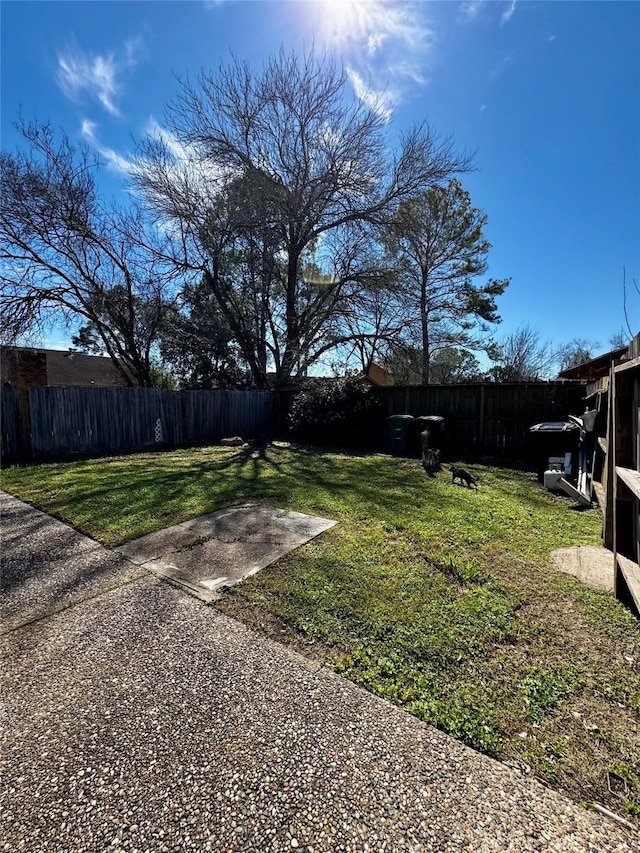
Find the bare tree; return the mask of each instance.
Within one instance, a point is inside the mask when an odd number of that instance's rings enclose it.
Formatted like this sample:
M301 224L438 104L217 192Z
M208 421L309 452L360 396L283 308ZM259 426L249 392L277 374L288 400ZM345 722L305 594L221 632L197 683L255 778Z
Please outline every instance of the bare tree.
M174 297L176 269L166 261L166 242L155 229L149 229L142 213L133 207L126 211L105 205L99 196L94 173L99 164L86 150L77 151L65 135L58 143L49 124L34 124L18 126L28 147L16 153L1 153L0 266L0 299L2 306L2 334L5 341L15 340L38 325L63 318L85 323L80 338L89 346L108 353L129 384L153 385L152 354L162 320Z
M385 352L382 361L384 368L391 373L396 385L417 385L421 383L422 371L422 352L420 348L402 340L398 340L390 343Z
M168 113L168 132L161 132L143 142L135 179L159 214L178 228L183 240L183 264L202 271L259 385L266 381L266 362L274 364L279 384L304 373L313 362L346 341L331 325L367 277L358 265L367 228L387 221L402 201L470 166L468 157L455 154L450 140L440 139L426 124L415 128L392 149L388 126L373 108L348 97L346 74L327 57L318 58L312 53L302 58L282 51L258 73L236 60L216 73L202 73L194 84L186 81ZM315 282L304 274L310 266L321 271Z
M560 370L566 370L589 361L594 358L593 354L599 346L598 341L592 341L582 338L574 338L573 340L559 347L556 353L556 356L559 363Z
M348 341L342 348L342 367L348 367L355 358L360 369L366 374L372 363L385 361L392 349L401 346L410 329L403 302L395 288L383 285L364 288L355 294L349 306L339 320L339 325Z
M614 349L620 349L628 347L631 339L625 331L621 328L620 330L616 332L610 337L609 342L610 346Z
M627 289L626 268L623 266L623 295L624 329L624 333L628 335L630 341L637 333L639 327L637 314L631 321L629 303L631 299ZM635 279L632 280L633 290L631 293L631 298L633 295L633 291L635 291L636 296L640 297L640 289Z
M508 286L509 280L491 280L478 287L472 280L486 272L490 244L483 236L487 215L471 206L470 197L457 180L451 180L445 187L432 187L403 202L392 220L387 237L389 249L405 265L402 280L407 309L417 328L422 352L422 385L430 382L430 365L432 356L441 349L456 346L478 349L483 344L477 332L486 332L486 325L478 327L479 322L499 323L495 300Z
M445 384L457 384L484 381L486 378L482 371L480 363L474 353L455 347L445 347L439 351L432 361L431 366L432 383Z
M543 341L539 333L527 324L523 324L510 334L498 341L490 355L496 364L489 372L496 381L533 381L548 378L553 373L557 358L557 353L550 341Z
M487 381L487 375L483 372L479 361L472 352L451 346L440 348L430 360L430 384L457 384ZM422 349L397 341L390 348L383 360L384 367L392 373L396 385L412 385L421 384L422 376Z

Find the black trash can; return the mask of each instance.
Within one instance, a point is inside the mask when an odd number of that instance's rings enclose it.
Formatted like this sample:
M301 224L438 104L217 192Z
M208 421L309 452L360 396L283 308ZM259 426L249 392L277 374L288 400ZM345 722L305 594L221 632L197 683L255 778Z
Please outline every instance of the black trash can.
M557 464L550 460L564 460L567 454L571 454L571 472L566 472L568 476L574 476L577 472L578 449L580 434L580 429L578 425L570 421L556 421L554 422L542 422L531 427L529 431L532 439L533 453L539 482L544 482L544 472L552 465ZM558 461L558 465L564 464Z
M403 415L394 415L387 418L389 429L390 448L392 456L410 456L410 451L412 430L416 419L411 415L405 414Z

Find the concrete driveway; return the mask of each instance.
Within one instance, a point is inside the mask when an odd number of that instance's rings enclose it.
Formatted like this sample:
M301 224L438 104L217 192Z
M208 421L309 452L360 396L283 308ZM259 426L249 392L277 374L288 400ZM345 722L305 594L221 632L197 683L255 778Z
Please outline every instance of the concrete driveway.
M573 803L518 772L473 751L386 702L256 634L208 606L15 499L1 495L3 515L4 614L2 645L3 746L0 760L3 780L1 850L75 853L79 851L329 851L564 851L602 853L640 849L634 833Z

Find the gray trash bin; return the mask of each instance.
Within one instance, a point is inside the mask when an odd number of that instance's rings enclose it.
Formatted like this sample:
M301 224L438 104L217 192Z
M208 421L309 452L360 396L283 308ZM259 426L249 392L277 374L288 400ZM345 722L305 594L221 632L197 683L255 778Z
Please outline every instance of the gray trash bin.
M439 415L424 415L416 418L415 421L417 437L415 444L419 456L422 451L422 432L429 431L429 439L428 444L429 448L442 450L444 446L445 432L445 424L444 417Z

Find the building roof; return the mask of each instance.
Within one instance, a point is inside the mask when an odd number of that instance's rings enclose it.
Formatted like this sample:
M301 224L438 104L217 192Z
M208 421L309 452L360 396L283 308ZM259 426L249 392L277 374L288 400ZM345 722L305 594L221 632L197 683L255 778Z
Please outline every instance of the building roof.
M392 373L380 365L372 361L367 374L362 378L369 381L369 383L375 386L389 386L394 385L394 379Z
M3 347L1 355L2 367L2 385L9 384L13 387L61 386L127 387L127 382L110 358L77 352L23 347Z
M576 379L587 382L592 382L609 375L610 368L613 362L622 358L627 352L628 347L624 347L609 352L583 363L559 372L558 377L568 379Z

